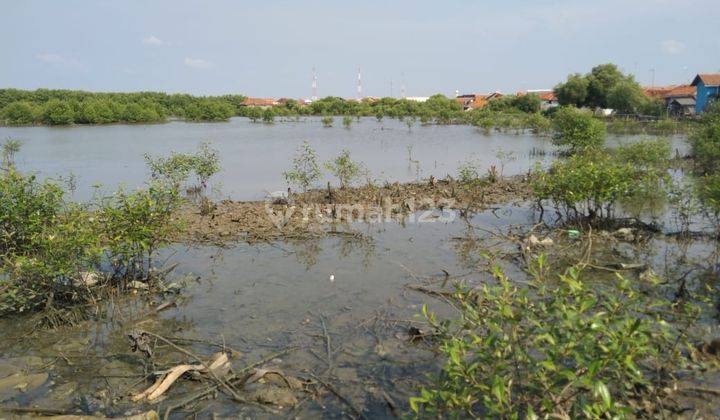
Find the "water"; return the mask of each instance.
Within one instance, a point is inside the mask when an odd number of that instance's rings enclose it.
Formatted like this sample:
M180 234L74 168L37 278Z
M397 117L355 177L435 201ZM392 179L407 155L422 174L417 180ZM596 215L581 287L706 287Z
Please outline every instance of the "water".
M292 158L302 141L309 140L322 162L332 159L344 149L348 149L353 159L364 163L374 179L380 182L411 181L431 175L442 177L448 174L456 177L458 164L468 160L478 160L483 171L495 164L500 171L503 162L497 157L500 151L512 156L503 163L505 176L527 171L537 159L546 163L550 158L541 154L554 150L549 139L526 134L511 134L495 133L486 136L471 126L421 126L417 123L410 131L404 123L387 119L379 123L373 118L363 118L349 129L343 128L338 117L333 128L325 128L318 118L306 118L300 122L280 122L270 125L250 122L244 118L233 118L227 123L199 123L171 122L166 124L58 127L0 127L0 139L12 137L24 142L16 163L24 170L35 171L45 176L75 175L77 179L76 199L85 200L91 196L94 184L102 184L108 192L123 184L131 188L143 185L148 175L143 154L166 155L171 151L192 152L201 141L209 141L220 151L222 170L212 181L221 186L222 197L245 200L263 198L267 192L285 190L286 186L282 173L290 168Z
M392 417L385 395L389 395L403 413L408 409L407 402L430 372L436 372L439 364L430 346L407 341L408 326L417 324L424 303L443 317L454 315L453 309L436 299L406 288L407 283L441 286L447 274L472 286L489 280L476 265L483 250L474 239L475 235L489 237L485 230L507 230L511 225L532 226L537 216L527 205L504 206L449 223L440 222L402 225L393 222L353 226L365 235L360 239L337 237L256 245L240 243L225 247L174 245L162 251L159 260L179 264L175 274L186 284L177 306L156 316L137 316L146 310L140 300L129 299L111 307L110 316L69 328L32 334L32 324L0 319L0 363L21 355L40 356L53 382L14 398L14 402L70 410L87 406L112 415L140 407L121 399L116 405L101 401L109 390L112 401L122 389L140 390L132 385L144 375L142 355L130 352L126 335L131 328L142 328L168 336L183 336L223 343L241 352L235 366L242 366L290 345L301 349L280 358L274 365L289 374L307 377L309 372L326 373L323 320L331 337L334 368L327 373L337 388L370 418ZM456 173L459 162L475 159L485 168L504 163L505 175L524 173L536 162L549 163L555 150L548 139L525 134L481 133L469 126L414 126L410 132L402 122L365 119L349 128L324 128L316 117L302 121L255 125L239 118L228 123L206 124L121 125L62 128L0 128L0 138L15 137L24 141L16 162L20 168L51 176L73 173L79 178L75 199L89 198L94 184L140 186L147 177L142 155L192 151L200 141L209 140L220 152L223 170L217 177L224 195L236 199L260 199L266 192L285 188L281 172L287 169L297 146L308 139L324 162L347 148L355 159L365 162L375 178L393 182ZM658 240L643 254L622 243L607 255L623 251L628 262L646 261L669 278L678 278L676 270L684 270L688 255L699 261L708 260L715 244L701 242L689 250L671 240ZM349 408L329 393L319 400L306 402L296 414L301 417L341 417ZM194 406L201 414L269 416L255 408L220 398ZM198 388L186 380L170 390L170 402ZM55 399L46 390L72 386L74 396L83 396L82 404L74 397ZM525 275L512 260L499 259L511 278L521 280ZM218 349L195 343L192 350L205 356ZM178 363L178 356L167 360L167 350L158 350L159 362ZM685 151L683 138L672 138L673 147ZM511 152L513 158L501 163L498 154ZM610 145L638 138L609 138ZM717 335L717 327L708 326L708 336ZM602 281L609 273L599 272L598 281ZM188 413L176 412L179 419Z

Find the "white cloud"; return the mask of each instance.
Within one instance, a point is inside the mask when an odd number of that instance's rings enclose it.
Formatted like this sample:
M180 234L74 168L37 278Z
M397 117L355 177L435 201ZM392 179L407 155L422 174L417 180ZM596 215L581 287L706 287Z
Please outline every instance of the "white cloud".
M199 69L207 69L213 67L213 63L203 59L186 57L184 60L184 64L189 67Z
M666 53L672 55L679 54L685 51L685 44L679 41L675 40L666 40L661 43L662 50Z
M143 45L156 46L161 46L166 45L166 43L153 35L147 37L142 40Z
M85 70L85 65L81 62L75 59L63 56L59 54L53 53L43 53L36 55L36 59L41 61L52 65L66 68L76 70Z

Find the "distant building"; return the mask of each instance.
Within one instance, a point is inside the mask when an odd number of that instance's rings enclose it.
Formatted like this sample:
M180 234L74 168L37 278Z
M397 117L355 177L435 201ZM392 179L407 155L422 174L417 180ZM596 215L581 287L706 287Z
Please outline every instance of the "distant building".
M242 103L241 105L244 106L267 108L275 106L279 104L277 100L269 98L255 98L247 97Z
M418 102L421 103L425 102L430 98L428 97L404 97L403 99L414 102Z
M494 92L487 94L469 94L459 95L454 99L463 106L463 109L467 111L475 109L480 109L486 106L491 100L499 98L503 96L503 94L499 92Z
M710 103L716 101L720 96L720 73L713 74L698 74L690 85L696 87L696 94L695 98L696 102L695 108L695 112L699 114L705 111Z
M696 88L690 85L672 85L674 86L654 87L648 87L642 88L646 95L652 98L663 101L663 105L667 111L669 116L679 117L695 115L696 99Z
M550 92L541 93L538 95L541 101L541 110L546 110L555 107L559 106L559 102L557 97L553 91L548 91Z
M695 115L696 101L693 97L681 97L679 98L672 98L668 100L667 107L668 115L676 117L688 116Z

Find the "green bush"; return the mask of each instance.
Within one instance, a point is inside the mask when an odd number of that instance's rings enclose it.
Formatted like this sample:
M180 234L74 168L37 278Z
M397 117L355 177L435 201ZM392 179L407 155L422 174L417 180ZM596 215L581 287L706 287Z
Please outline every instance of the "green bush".
M28 101L16 101L18 102L13 102L5 106L0 112L0 121L2 121L6 124L13 125L28 125L33 124L39 121L41 112L38 106Z
M596 120L590 113L570 107L563 107L553 115L553 123L556 133L554 139L554 144L567 148L572 154L586 149L603 147L606 132L604 124L600 121Z
M326 162L324 166L328 171L339 179L341 188L346 188L349 184L360 176L362 168L362 164L356 162L351 159L349 150L344 149L340 155L330 162Z
M298 149L293 161L293 169L285 172L283 174L288 184L300 187L303 191L307 191L321 176L320 168L317 161L317 155L315 151L306 140Z
M62 207L64 194L61 188L52 182L39 182L34 175L24 176L12 168L6 171L0 171L0 255L16 254L25 255L32 252L35 238L42 234L47 228L55 222Z
M95 301L105 288L92 288L82 277L94 276L101 286L122 287L128 280L151 280L152 257L159 247L167 243L176 226L171 217L180 204L177 189L170 188L167 183L153 183L148 188L130 193L121 192L94 202L81 205L65 201L63 189L53 181L40 181L33 175L25 176L11 167L0 172L0 316L54 308L64 308Z
M334 118L331 116L324 116L321 120L322 123L324 127L332 127L332 126L334 122Z
M75 113L73 107L68 102L57 99L52 99L46 103L43 112L43 120L46 124L53 125L65 125L72 124L75 119Z
M698 170L702 173L714 173L720 171L720 120L715 121L710 120L705 124L696 132L690 136L691 152Z
M661 317L662 311L672 304L661 299L654 300L633 288L631 282L619 276L615 281L598 288L584 282L578 269L570 269L556 281L546 277L545 258L541 256L532 271L534 275L530 283L514 284L497 267L493 272L498 284L470 289L457 289L450 301L459 309L460 318L451 322L440 321L424 307L423 314L437 333L437 346L446 359L439 376L416 397L409 399L412 410L421 417L460 418L620 418L639 413L628 402L647 396L654 398L654 386L662 387L666 380L663 368L677 369L683 361L680 350L687 345L681 338L681 332L673 330Z
M191 174L195 174L198 184L196 185L202 189L207 188L207 183L209 179L220 170L219 157L219 152L211 147L207 142L199 144L197 151L193 154L188 154L172 152L168 157L159 157L155 158L148 154L145 155L145 160L147 165L150 170L152 179L162 181L166 183L172 188L177 189L187 182Z
M536 197L540 200L551 200L559 211L567 218L585 217L591 220L612 218L617 201L622 198L630 197L636 191L639 172L630 164L619 162L607 153L600 151L587 151L554 163L549 171L536 173L533 182L533 186Z

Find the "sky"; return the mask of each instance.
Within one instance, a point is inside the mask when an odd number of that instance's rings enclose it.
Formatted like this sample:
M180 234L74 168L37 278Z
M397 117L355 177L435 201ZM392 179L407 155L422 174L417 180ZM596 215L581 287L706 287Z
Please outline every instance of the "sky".
M586 73L596 64L614 62L644 85L658 85L688 83L698 72L720 72L720 0L606 0L600 1L500 0L331 1L151 0L0 0L0 88L63 88L96 91L162 91L209 95L234 93L257 97L283 97L306 98L311 96L312 68L316 68L319 96L356 97L358 72L361 68L364 96L426 96L439 93L515 92L521 90L550 88L574 72Z

